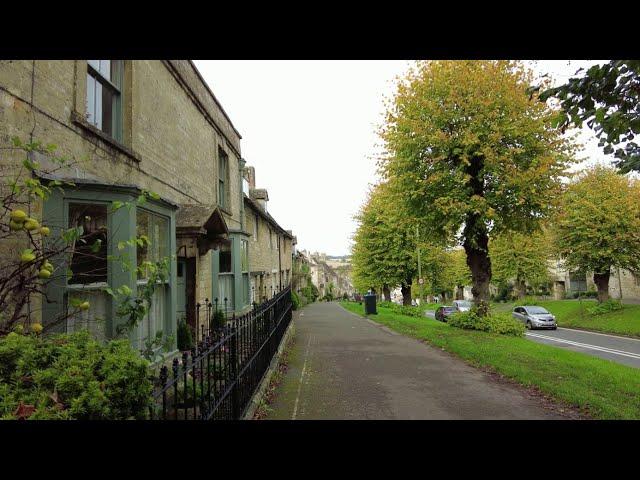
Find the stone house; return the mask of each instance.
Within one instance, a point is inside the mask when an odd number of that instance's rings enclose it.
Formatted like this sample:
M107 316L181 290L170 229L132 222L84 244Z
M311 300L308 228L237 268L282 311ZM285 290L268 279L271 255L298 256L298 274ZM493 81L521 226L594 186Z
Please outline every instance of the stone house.
M565 269L559 261L554 261L550 266L549 270L553 285L552 291L554 299L561 299L574 294L591 290L598 290L593 280L593 272L582 273L576 272L570 272ZM625 300L640 301L640 273L618 268L613 268L610 273L609 286L609 296L614 299Z
M30 206L31 212L55 232L78 225L103 240L102 247L88 266L79 248L70 261L54 258L55 272L72 271L72 276L55 274L47 289L50 303L34 298L31 302L45 324L67 315L71 297L90 300L90 310L75 313L55 328L66 332L85 327L101 338L113 337L121 320L115 314L117 303L104 290L125 285L135 292L147 279L107 259L111 255L127 255L133 265L169 257L169 279L156 288L149 314L129 338L138 348L158 331L175 337L178 318L185 317L193 329L199 329L194 305L207 299L227 299L227 311L240 313L251 307L248 296L248 243L251 235L246 230L242 183L243 162L240 146L241 136L191 61L91 60L45 61L0 61L0 143L7 145L14 136L58 145L58 153L80 161L71 168L56 172L52 177L73 181L75 187L56 192L43 204ZM145 234L151 245L137 247L123 242ZM3 155L4 165L23 161L17 154ZM141 205L135 202L146 190L155 194ZM133 202L134 208L116 208L119 202ZM14 246L0 244L0 251ZM46 166L47 158L36 158Z
M292 275L292 264L295 245L295 238L290 230L284 230L270 214L267 206L269 199L267 190L255 188L255 167L245 167L243 187L244 193L245 221L250 238L248 242L248 284L249 288L247 292L249 303L260 303L285 288L291 285Z

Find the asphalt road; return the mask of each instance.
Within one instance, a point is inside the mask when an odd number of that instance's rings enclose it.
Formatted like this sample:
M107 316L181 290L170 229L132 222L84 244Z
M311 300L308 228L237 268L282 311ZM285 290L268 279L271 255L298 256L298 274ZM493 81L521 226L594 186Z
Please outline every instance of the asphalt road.
M309 305L295 315L296 342L289 356L288 369L277 389L268 419L536 419L553 419L566 418L552 405L516 386L496 379L489 374L468 365L452 355L412 338L401 335L372 321L346 311L336 303L321 302Z
M640 368L640 340L631 338L560 327L556 330L531 330L526 333L527 338L537 342L588 354L634 367ZM427 311L427 316L434 318L434 311Z

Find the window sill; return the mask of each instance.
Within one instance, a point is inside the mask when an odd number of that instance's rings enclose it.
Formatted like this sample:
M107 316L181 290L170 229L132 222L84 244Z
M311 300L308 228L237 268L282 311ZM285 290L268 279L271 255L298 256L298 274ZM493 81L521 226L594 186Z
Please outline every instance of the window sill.
M134 161L140 163L141 159L140 155L102 131L89 123L77 112L73 110L71 117L72 123L80 127L84 130L99 138L113 148L124 154Z

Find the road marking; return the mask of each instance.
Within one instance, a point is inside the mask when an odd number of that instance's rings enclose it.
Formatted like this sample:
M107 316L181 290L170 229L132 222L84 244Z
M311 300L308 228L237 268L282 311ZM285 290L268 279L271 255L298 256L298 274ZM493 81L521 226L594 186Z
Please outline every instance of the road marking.
M589 330L584 330L572 328L564 327L558 327L559 330L566 330L574 332L599 335L624 340L632 340L640 342L640 339L618 335L607 334L593 331Z
M636 359L640 359L640 354L604 347L587 344L582 343L564 339L538 334L529 333L525 334L532 337L541 338L553 341L560 343L565 343L571 345L612 354L617 355L624 356Z
M305 358L299 382L296 399L295 400L293 412L292 416L292 420L295 420L296 418L298 407L303 381L305 375L307 364L309 349L311 341L311 337L310 335L308 342L305 353Z

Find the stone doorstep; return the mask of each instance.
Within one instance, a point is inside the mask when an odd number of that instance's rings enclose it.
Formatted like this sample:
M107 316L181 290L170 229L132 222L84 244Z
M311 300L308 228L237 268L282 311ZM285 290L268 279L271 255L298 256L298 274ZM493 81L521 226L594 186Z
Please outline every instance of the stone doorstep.
M251 420L253 417L265 392L269 385L272 377L277 368L285 348L289 342L290 338L295 334L295 315L291 321L281 340L279 347L261 381L250 401L245 415L240 419L245 420Z

